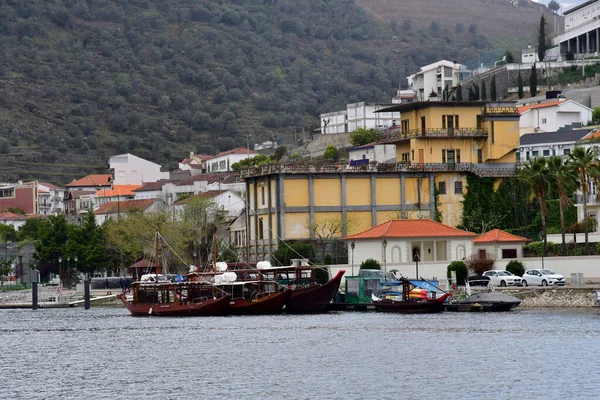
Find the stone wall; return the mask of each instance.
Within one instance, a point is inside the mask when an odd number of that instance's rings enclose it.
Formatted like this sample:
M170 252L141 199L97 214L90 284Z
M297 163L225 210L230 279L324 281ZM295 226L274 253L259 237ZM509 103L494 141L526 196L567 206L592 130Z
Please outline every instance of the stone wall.
M496 86L497 100L504 98L510 93L509 89L517 88L518 84L518 76L520 72L522 78L524 94L529 92L529 81L531 73L531 67L519 65L520 69L511 67L505 65L500 67L494 68L481 74L477 75L462 82L461 84L462 100L469 100L469 89L476 85L481 91L481 83L485 81L486 92L488 99L490 99L492 78L495 76L496 80ZM538 67L538 87L543 83L541 79L541 73Z

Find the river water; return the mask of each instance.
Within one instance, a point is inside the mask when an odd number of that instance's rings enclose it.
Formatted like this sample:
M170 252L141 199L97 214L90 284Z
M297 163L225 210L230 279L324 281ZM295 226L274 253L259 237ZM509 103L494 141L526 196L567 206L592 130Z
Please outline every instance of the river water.
M600 327L600 310L546 309L518 309L505 313L444 313L433 315L393 315L370 312L341 312L321 315L193 318L133 318L123 308L97 307L89 309L0 310L0 399L445 399L552 399L597 398L600 394L600 349L598 342Z

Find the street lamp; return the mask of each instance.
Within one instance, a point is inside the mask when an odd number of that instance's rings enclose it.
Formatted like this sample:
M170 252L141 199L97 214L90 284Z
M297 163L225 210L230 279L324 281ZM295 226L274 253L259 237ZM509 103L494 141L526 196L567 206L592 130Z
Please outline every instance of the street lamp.
M544 257L545 247L543 242L544 240L544 233L542 230L539 234L539 238L541 242L542 240L542 252L541 259L542 269L546 269L544 267Z
M418 280L419 278L418 265L420 258L420 257L419 253L415 253L413 258L416 263L416 279Z
M63 260L61 256L58 257L59 267L58 274L59 280L59 284L62 284L62 262Z
M384 269L384 273L387 273L386 260L386 252L387 244L388 244L386 239L384 239L382 243L383 249L383 255Z
M354 257L355 241L351 242L351 258L352 272L352 276L354 276Z

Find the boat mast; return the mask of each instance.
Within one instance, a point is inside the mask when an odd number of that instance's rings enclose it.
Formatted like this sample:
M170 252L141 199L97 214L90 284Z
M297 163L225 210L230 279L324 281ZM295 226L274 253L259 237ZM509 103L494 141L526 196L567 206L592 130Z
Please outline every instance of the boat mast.
M217 248L216 235L213 235L213 276L216 276L217 270L216 271L217 255Z
M159 232L157 231L155 235L155 253L156 273L156 277L155 275L156 281L158 281L159 267L159 248L158 250L159 242Z

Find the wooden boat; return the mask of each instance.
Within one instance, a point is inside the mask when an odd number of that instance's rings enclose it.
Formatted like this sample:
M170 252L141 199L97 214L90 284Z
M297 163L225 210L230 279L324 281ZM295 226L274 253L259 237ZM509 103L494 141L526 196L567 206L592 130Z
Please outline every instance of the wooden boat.
M229 305L230 296L216 291L213 285L206 281L182 282L161 281L157 279L133 282L127 291L117 296L133 316L209 316L224 315ZM156 260L158 260L158 247L160 234L156 232ZM162 272L157 264L156 270L153 275L158 278Z
M372 295L372 302L378 311L402 313L432 313L444 311L444 304L451 295L450 293L444 293L439 297L424 298L411 296L411 290L415 287L406 279L401 277L400 282L402 286L402 294L401 299L391 298L384 298L382 299Z
M127 292L117 296L133 316L211 316L224 315L229 307L230 296L226 295L219 297L215 297L214 288L210 285L198 282L186 282L174 283L170 282L160 283L133 282ZM128 301L128 294L132 296L132 300Z
M279 290L278 285L274 282L255 280L256 281L226 282L215 283L214 287L229 297L228 308L228 314L233 315L253 315L276 314L281 313L286 302L290 296L291 290L286 288Z
M261 268L259 271L264 279L276 281L281 285L286 286L291 289L291 293L284 310L287 313L295 314L304 313L316 313L325 311L327 307L331 302L338 292L341 280L345 272L344 270L339 271L333 278L322 284L317 283L316 272L319 267L312 266L308 264L307 260L301 259L294 259L291 266Z

